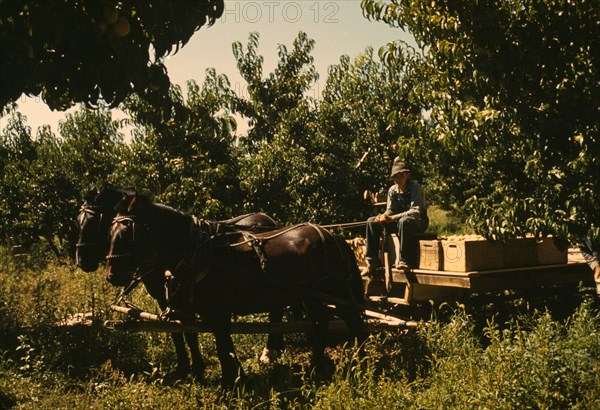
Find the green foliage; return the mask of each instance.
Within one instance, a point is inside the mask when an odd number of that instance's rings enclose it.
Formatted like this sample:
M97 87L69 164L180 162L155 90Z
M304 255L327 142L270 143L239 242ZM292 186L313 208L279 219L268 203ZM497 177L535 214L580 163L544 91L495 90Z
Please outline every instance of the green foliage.
M598 190L599 151L597 109L600 87L597 68L598 45L597 2L557 0L542 2L533 0L440 2L395 0L391 2L363 0L362 5L365 16L410 30L421 48L423 63L419 68L419 85L412 97L432 109L430 125L418 155L429 159L432 166L430 175L440 181L447 202L461 205L470 197L467 207L476 226L482 234L500 231L515 222L518 226L505 230L515 234L519 231L551 232L570 237L574 242L587 232L597 236L600 225L598 203L592 197ZM487 218L482 209L488 206L521 215L517 219Z
M239 197L238 166L234 160L232 132L235 128L235 122L226 106L233 97L227 77L218 74L210 68L202 88L194 81L188 81L186 99L179 87L173 86L168 94L169 102L160 108L140 98L133 98L127 101L125 108L132 118L128 125L135 126L133 140L126 155L118 169L118 178L123 186L133 186L152 195L156 200L204 217L230 217L234 211ZM169 113L164 112L164 106L170 107Z
M470 233L468 228L465 223L455 210L447 211L436 205L428 207L429 226L428 231L436 233L440 237L455 235L462 235Z
M553 321L547 313L532 319L529 331L517 322L503 330L491 322L486 333L487 348L479 347L478 339L469 334L469 319L459 313L448 326L434 326L428 330L436 370L430 379L430 387L426 396L428 402L462 407L519 408L529 407L556 408L570 407L576 404L585 408L598 400L590 390L594 390L595 376L600 357L597 353L599 319L597 313L590 314L589 305L583 304L565 325ZM574 332L579 334L582 325L586 329L584 338L573 337Z
M257 54L257 50L260 37L258 33L252 33L249 38L246 52L239 41L233 44L233 52L241 75L247 83L248 99L239 98L236 102L236 107L240 114L248 119L250 127L248 138L247 149L253 154L253 145L263 141L268 142L285 127L292 131L307 123L306 113L314 104L314 100L305 95L319 77L313 64L313 58L310 54L314 46L314 40L308 38L305 33L300 32L293 45L293 49L289 51L283 44L279 44L278 55L279 59L277 66L267 78L263 78L263 57Z
M213 23L223 12L223 0L182 1L174 3L170 1L141 2L128 0L55 0L43 1L12 0L0 2L0 49L3 59L0 69L0 108L22 95L40 95L51 109L65 110L76 103L84 103L94 106L103 101L115 107L132 93L151 94L168 89L169 80L162 65L157 63L161 58L185 45L191 36L202 26ZM150 56L150 49L154 50L154 56Z
M365 190L378 193L386 193L389 186L389 169L394 157L398 155L397 141L413 142L418 139L422 125L421 107L415 104L408 98L408 94L414 85L410 83L410 74L416 57L413 51L403 43L397 47L391 44L388 49L393 49L395 53L382 52L378 62L370 47L353 61L346 56L341 56L339 64L329 67L329 76L323 94L319 115L321 129L327 140L332 142L331 154L344 162L345 172L337 177L333 175L334 184L339 186L339 190L346 193L342 198L350 203L357 204ZM414 178L419 180L426 165L414 160L414 156L402 153L411 163ZM352 218L362 219L368 213L365 200L362 207L343 210Z
M57 257L73 251L76 238L74 220L81 202L81 194L92 184L105 184L112 181L111 174L123 148L118 126L111 118L111 114L106 110L93 110L85 109L67 116L60 126L62 139L52 133L49 127L40 127L36 137L31 136L31 130L26 124L26 118L19 114L15 106L0 137L0 151L2 156L0 172L0 233L3 242L27 250L42 238Z
M322 101L318 104L310 94L317 78L310 53L315 45L302 31L296 38L292 52L280 44L278 66L273 72L264 77L262 63L264 58L257 54L259 35L251 35L245 51L239 43L234 44L234 53L241 73L248 84L248 97L236 100L236 109L249 120L249 133L239 138L240 179L247 209L262 210L285 222L300 222L308 220L321 223L341 221L364 220L372 211L369 203L362 198L365 191L385 190L389 184L387 174L392 158L397 155L393 145L399 137L412 140L417 138L422 124L420 107L411 103L406 97L412 85L404 80L412 67L408 64L414 60L414 54L409 49L405 53L386 56L391 63L387 65L377 61L371 48L353 62L344 55L338 65L330 67ZM393 124L389 125L386 119L392 119Z
M320 169L323 164L322 140L316 122L315 99L306 94L318 78L311 54L315 42L301 31L294 41L292 51L279 44L277 68L263 79L263 57L257 54L259 35L255 33L251 34L245 51L240 43L234 43L233 49L240 73L247 83L248 98L238 97L235 102L235 107L241 115L247 118L250 126L247 135L240 137L237 146L241 188L244 192L244 207L249 210L261 210L282 221L297 222L323 217L317 211L325 200L319 191ZM315 205L306 207L307 202Z

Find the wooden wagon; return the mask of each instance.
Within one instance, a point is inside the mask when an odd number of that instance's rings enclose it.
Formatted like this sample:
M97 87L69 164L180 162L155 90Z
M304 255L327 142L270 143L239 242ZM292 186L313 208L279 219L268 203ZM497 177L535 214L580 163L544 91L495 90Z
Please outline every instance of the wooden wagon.
M461 241L454 243L433 239L427 235L421 235L420 246L419 267L414 269L398 269L394 267L398 250L398 242L394 235L386 235L381 252L384 267L381 277L365 281L368 296L373 301L387 302L399 305L412 305L426 301L443 301L454 300L470 294L478 294L508 290L536 289L556 285L583 284L593 284L593 274L577 249L558 249L551 237L539 242L532 238L512 240L506 243L497 243L486 241Z

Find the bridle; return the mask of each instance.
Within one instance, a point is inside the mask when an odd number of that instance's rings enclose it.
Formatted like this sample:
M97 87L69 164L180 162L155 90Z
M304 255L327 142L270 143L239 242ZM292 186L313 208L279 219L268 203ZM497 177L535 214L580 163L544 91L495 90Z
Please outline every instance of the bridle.
M139 272L139 268L133 273L129 283L121 291L114 304L118 304L122 301L129 306L133 306L131 303L126 301L125 298L139 283L143 281L145 277L155 271L156 266L151 266L142 273ZM113 230L112 226L117 224L119 225L130 226L132 230L131 249L134 249L136 241L136 231L137 221L135 216L125 215L117 215L113 220L111 226L111 233ZM135 252L115 254L114 255L110 249L109 252L105 258L108 264L109 262L115 260L129 258L135 258Z
M132 239L131 241L132 247L135 246L136 240L136 218L132 216L118 215L112 220L112 225L118 224L121 225L130 225L132 230ZM105 258L107 261L125 258L130 258L134 257L134 253L130 252L131 253L113 254L110 251Z
M80 210L80 219L84 215L88 215L90 219L99 216L97 226L96 232L99 233L102 225L103 217L102 206L83 205ZM100 246L100 241L99 239L100 235L97 235L97 240L94 242L77 242L76 248L83 248L93 246Z

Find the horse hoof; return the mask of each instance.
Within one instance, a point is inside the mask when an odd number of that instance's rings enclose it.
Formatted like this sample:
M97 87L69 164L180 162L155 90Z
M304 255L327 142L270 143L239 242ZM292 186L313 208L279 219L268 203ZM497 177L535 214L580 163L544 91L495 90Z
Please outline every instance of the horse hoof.
M269 349L265 347L263 350L261 355L259 359L260 364L265 365L270 365L274 363L278 358L278 354L276 350Z
M312 374L315 380L322 382L330 382L335 372L335 363L328 357L323 357L318 360L311 363L312 370Z
M183 368L177 367L174 371L167 373L163 378L163 379L168 385L183 381L187 379L189 374L190 374L190 368Z

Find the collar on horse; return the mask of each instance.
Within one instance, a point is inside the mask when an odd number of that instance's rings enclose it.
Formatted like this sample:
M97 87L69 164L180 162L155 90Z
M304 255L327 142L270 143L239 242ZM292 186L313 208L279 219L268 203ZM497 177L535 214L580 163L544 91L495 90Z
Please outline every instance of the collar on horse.
M190 237L189 244L182 256L174 268L172 274L181 278L186 282L196 283L203 279L208 275L211 266L209 260L212 253L212 239L219 229L219 224L215 222L196 218L193 215L190 226Z

